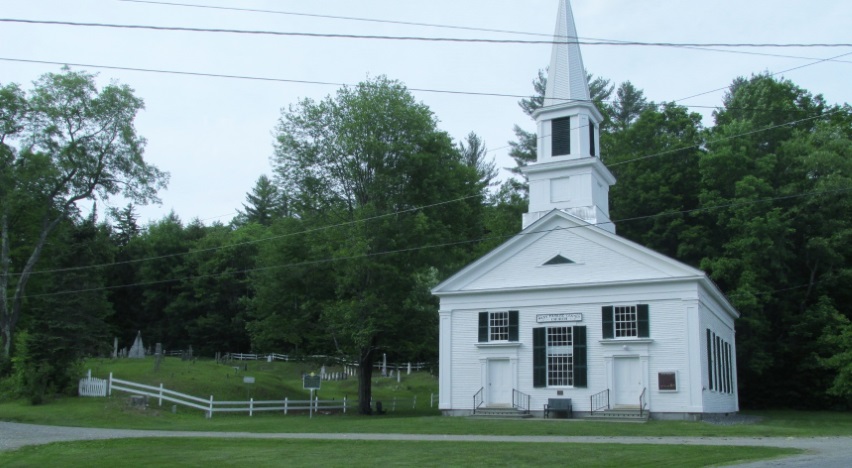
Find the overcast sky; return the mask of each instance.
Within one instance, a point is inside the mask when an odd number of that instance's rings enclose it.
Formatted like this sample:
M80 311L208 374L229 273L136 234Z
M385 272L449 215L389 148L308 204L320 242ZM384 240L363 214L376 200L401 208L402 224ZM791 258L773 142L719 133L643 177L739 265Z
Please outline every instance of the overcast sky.
M159 219L173 209L185 222L197 217L206 223L230 221L260 174L271 174L272 134L282 109L304 97L319 99L334 93L339 86L196 76L98 68L94 65L349 84L382 74L404 82L409 88L518 95L528 95L537 70L549 64L550 45L460 43L277 36L119 29L0 22L0 58L89 65L71 67L98 73L101 84L113 79L131 86L147 105L136 121L138 133L147 139L146 160L171 174L170 186L160 194L164 204L138 208L142 224ZM367 0L173 0L171 5L113 0L0 0L0 18L99 23L339 34L538 40L547 37L317 17L304 14L435 24L552 35L559 0ZM578 32L581 38L674 43L852 43L852 0L574 0L572 4ZM778 72L844 54L851 55L783 73L786 78L834 103L852 102L852 47L747 48L704 50L664 47L582 45L582 53L587 70L618 83L629 80L655 102L677 101L704 115L704 125L712 126L711 108L720 104L722 90L685 100L681 99L727 86L736 77L765 71ZM516 98L414 91L415 97L429 106L440 121L440 127L458 141L472 130L481 136L500 167L513 165L507 153L514 123L533 131L534 126L519 109ZM41 73L60 71L60 65L0 60L0 84L19 82L26 90ZM258 12L180 6L176 3L268 11ZM741 52L792 56L784 57L745 54Z

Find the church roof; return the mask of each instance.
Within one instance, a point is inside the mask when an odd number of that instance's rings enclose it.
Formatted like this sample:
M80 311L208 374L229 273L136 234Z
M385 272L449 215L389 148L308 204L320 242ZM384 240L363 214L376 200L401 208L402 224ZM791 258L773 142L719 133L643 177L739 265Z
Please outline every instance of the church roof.
M481 294L511 290L531 290L561 288L595 288L608 285L629 284L650 284L674 281L685 281L699 284L720 303L734 318L739 315L704 272L590 224L560 210L553 210L509 240L439 284L431 291L438 296L461 294ZM570 261L552 261L558 256Z
M568 0L560 0L554 37L554 42L545 93L544 107L568 103L572 100L590 100L590 94L586 74L581 55L572 11Z

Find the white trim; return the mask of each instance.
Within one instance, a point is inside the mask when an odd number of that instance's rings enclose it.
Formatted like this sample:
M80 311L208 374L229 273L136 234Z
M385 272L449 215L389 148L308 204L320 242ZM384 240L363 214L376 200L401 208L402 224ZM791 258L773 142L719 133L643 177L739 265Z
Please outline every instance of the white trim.
M495 342L477 342L473 344L478 348L516 348L522 345L519 341L515 342L507 341L497 341Z
M618 345L641 344L649 344L654 343L654 339L647 338L623 337L622 338L602 339L597 342L603 345Z

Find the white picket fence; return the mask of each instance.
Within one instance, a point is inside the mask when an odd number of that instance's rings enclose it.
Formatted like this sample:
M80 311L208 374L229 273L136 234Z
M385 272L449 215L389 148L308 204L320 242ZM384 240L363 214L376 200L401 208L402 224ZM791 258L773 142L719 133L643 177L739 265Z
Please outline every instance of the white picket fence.
M103 397L107 396L109 382L105 379L93 378L89 375L89 376L80 380L78 387L78 392L80 396L95 397Z
M283 361L312 359L319 360L331 360L338 361L344 365L358 366L354 363L345 362L338 357L319 355L303 356L295 357L284 354L274 353L264 354L242 353L227 353L223 356L225 360L265 360L269 362L280 360ZM387 369L408 369L416 371L426 369L430 366L425 362L414 363L409 362L405 363L387 363ZM373 368L381 368L383 364L378 362L373 364Z
M344 413L352 409L357 409L358 401L349 399L345 397L341 400L321 400L317 397L312 400L294 400L287 398L283 400L256 400L252 398L247 401L216 401L212 395L207 399L192 396L164 388L162 384L158 387L114 378L111 372L108 380L92 378L89 373L89 377L79 380L80 396L111 396L114 390L156 399L158 406L162 406L164 401L200 410L210 419L216 412L247 412L249 416L258 411L282 411L285 415L292 411L340 411ZM416 394L412 399L394 398L384 401L383 410L392 412L406 407L416 408L417 401ZM430 407L434 399L430 394Z

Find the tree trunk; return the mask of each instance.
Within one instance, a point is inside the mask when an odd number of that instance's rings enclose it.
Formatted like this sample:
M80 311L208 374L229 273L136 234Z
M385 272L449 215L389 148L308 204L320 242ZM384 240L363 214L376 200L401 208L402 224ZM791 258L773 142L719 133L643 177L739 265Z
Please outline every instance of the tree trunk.
M368 415L372 414L371 401L371 380L373 369L374 346L359 350L359 368L358 377L359 377L358 388L359 414Z
M10 258L7 227L8 225L7 216L5 209L0 215L0 350L0 361L10 358L11 352L11 340L10 317L7 294L8 292L8 278L10 263Z
M8 288L9 252L7 226L7 220L4 212L0 223L0 227L2 239L0 249L0 280L3 287L1 292L4 298L0 302L0 344L2 344L2 357L7 359L11 357L12 346L14 339L15 329L20 316L26 285L45 245L48 236L65 216L66 212L62 211L52 220L46 218L35 246L18 278L11 304L11 309L7 299Z

